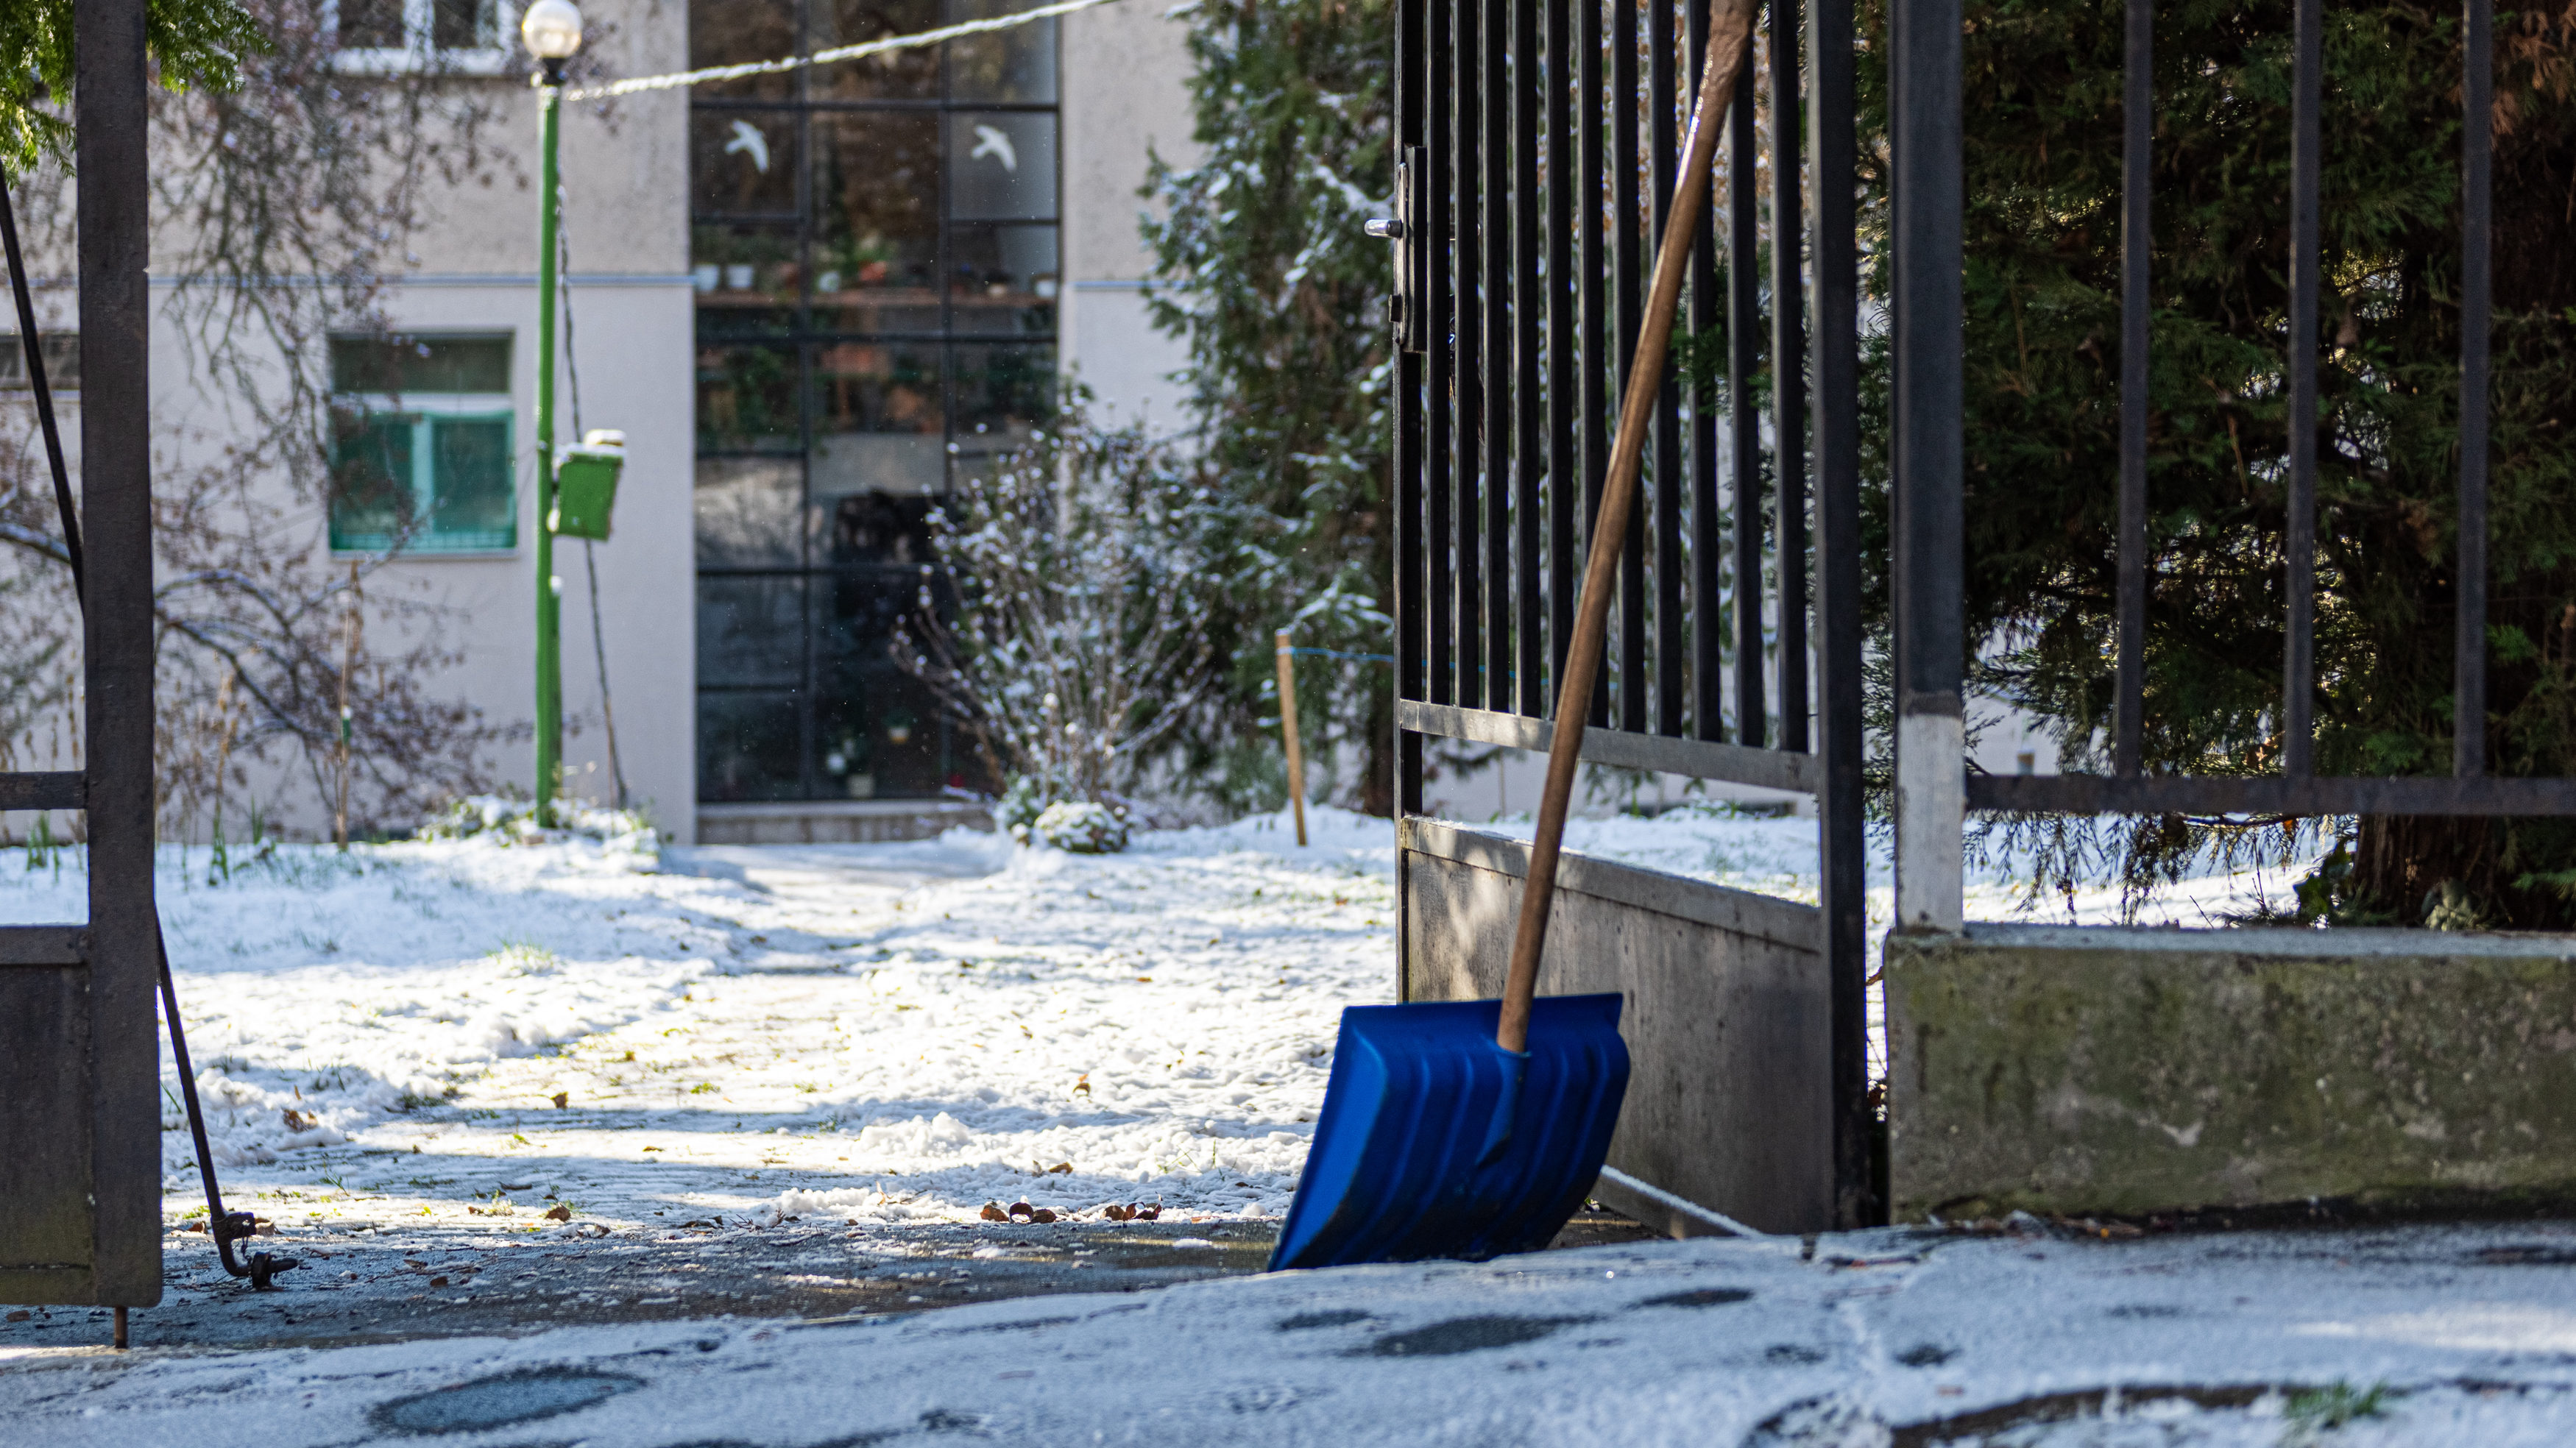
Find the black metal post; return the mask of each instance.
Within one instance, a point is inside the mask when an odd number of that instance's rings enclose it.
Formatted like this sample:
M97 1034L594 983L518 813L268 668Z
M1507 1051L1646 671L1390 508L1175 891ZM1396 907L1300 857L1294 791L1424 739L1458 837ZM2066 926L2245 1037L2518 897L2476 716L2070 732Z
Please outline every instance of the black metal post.
M2143 660L2146 592L2146 451L2149 413L2150 229L2151 183L2153 0L2127 0L2124 62L2121 369L2117 541L2117 636L2114 735L2115 773L2134 777L2142 767Z
M1419 223L1426 229L1420 253L1427 311L1426 398L1423 544L1429 556L1425 586L1426 700L1441 704L1459 702L1456 679L1453 503L1456 471L1467 465L1453 446L1460 355L1455 345L1456 305L1452 287L1441 284L1452 252L1455 176L1452 134L1454 119L1453 4L1426 0L1421 122L1428 130L1423 158L1429 172L1425 191L1429 204Z
M1486 0L1452 0L1449 10L1455 28L1450 103L1455 116L1453 129L1452 278L1456 381L1452 405L1455 441L1455 550L1457 702L1469 708L1484 708L1488 698L1482 635L1485 578L1480 538L1487 391L1492 379L1484 352L1484 311L1480 301L1481 242L1484 51L1480 22Z
M2486 683L2485 672L2488 572L2489 357L2491 325L2492 0L2465 0L2463 41L2462 250L2460 293L2460 368L2456 647L2454 702L2454 774L2464 778L2485 773Z
M1396 563L1394 598L1394 697L1399 700L1424 698L1423 616L1426 556L1432 535L1425 535L1425 353L1403 349L1399 338L1391 338L1397 368L1392 500L1393 545ZM1400 158L1421 155L1424 85L1422 32L1430 0L1399 0L1396 22L1394 154ZM1422 742L1419 734L1397 727L1394 802L1399 817L1419 812L1422 804ZM1401 302L1408 308L1422 306L1427 290L1414 270L1417 286ZM1422 239L1408 234L1397 244L1418 256ZM1399 186L1419 183L1399 172ZM1426 219L1415 215L1413 225L1426 225ZM1397 211L1408 210L1399 197Z
M1513 273L1512 236L1515 202L1512 180L1510 30L1512 0L1483 0L1484 64L1479 68L1482 124L1483 327L1485 349L1483 370L1484 521L1486 605L1484 674L1486 707L1503 712L1514 708L1512 521L1515 433L1519 423L1512 384L1516 375L1511 312L1518 287Z
M1813 294L1810 358L1817 527L1819 726L1820 895L1831 1006L1833 1147L1836 1224L1849 1229L1884 1222L1886 1207L1875 1186L1877 1124L1868 1097L1865 827L1859 476L1858 316L1854 96L1854 30L1851 0L1807 0L1808 132L1812 155L1811 269Z
M81 428L83 534L86 545L84 752L89 869L88 1035L94 1218L94 1302L122 1306L153 1306L162 1294L158 1049L155 1010L158 928L153 872L155 841L153 580L147 266L149 227L144 0L84 0L75 11L75 122L80 334L83 357Z
M1799 88L1799 33L1797 0L1769 0L1769 31L1772 137L1771 359L1777 591L1777 686L1780 749L1804 752L1809 748L1806 442L1801 251L1801 180Z
M1957 713L1964 655L1962 643L1962 189L1959 0L1900 0L1893 13L1894 297L1896 532L1896 671L1899 714Z
M1756 130L1753 86L1738 86L1730 109L1727 157L1729 314L1728 411L1730 426L1730 471L1734 534L1734 602L1737 741L1748 747L1764 747L1770 739L1765 681L1764 560L1759 414L1754 399L1760 337ZM1744 74L1751 74L1749 52Z
M1546 62L1542 74L1547 176L1546 216L1547 440L1549 666L1542 706L1554 697L1574 628L1577 545L1582 468L1581 444L1576 430L1578 287L1593 285L1576 273L1572 232L1581 170L1569 88L1586 58L1572 54L1570 0L1545 0ZM1597 73L1597 56L1589 58Z
M1612 359L1614 326L1609 298L1610 243L1605 235L1605 210L1612 198L1604 129L1603 0L1576 0L1580 7L1578 122L1576 128L1580 175L1576 209L1580 256L1576 284L1582 293L1579 416L1582 433L1583 538L1586 548L1599 511L1610 449L1611 396L1620 365ZM1587 723L1603 727L1608 723L1610 669L1604 668L1596 685Z
M1613 0L1611 63L1619 326L1614 362L1623 390L1635 353L1650 276L1642 248L1644 225L1640 174L1647 108L1656 101L1639 87L1637 6ZM1618 580L1616 696L1619 728L1644 733L1648 721L1647 630L1645 603L1645 508L1631 509Z
M1694 737L1706 741L1725 741L1725 631L1724 584L1727 538L1719 492L1721 449L1718 408L1713 405L1704 368L1688 402L1691 424L1689 452L1692 542L1691 554L1692 720ZM1716 264L1721 206L1712 186L1691 252L1686 321L1694 337L1705 337L1725 313ZM1711 0L1687 0L1685 27L1689 74L1695 86L1706 69Z
M1545 714L1546 678L1543 670L1542 481L1545 465L1542 394L1542 286L1550 297L1562 285L1563 271L1540 272L1539 95L1543 74L1538 41L1540 0L1512 0L1512 243L1513 247L1512 342L1514 365L1514 618L1512 654L1517 681L1515 710L1531 717Z
M2296 0L2294 19L2292 171L2289 335L2287 339L2289 467L2285 550L2286 628L2282 717L2284 773L2292 779L2312 774L2316 476L2318 296L2320 258L2319 191L2321 140L2321 0Z
M1684 679L1689 637L1683 618L1682 502L1685 483L1678 384L1668 359L1663 368L1651 442L1654 729L1663 735L1680 736L1684 722ZM1668 224L1679 167L1677 51L1673 5L1655 2L1647 7L1651 125L1651 247L1658 251Z

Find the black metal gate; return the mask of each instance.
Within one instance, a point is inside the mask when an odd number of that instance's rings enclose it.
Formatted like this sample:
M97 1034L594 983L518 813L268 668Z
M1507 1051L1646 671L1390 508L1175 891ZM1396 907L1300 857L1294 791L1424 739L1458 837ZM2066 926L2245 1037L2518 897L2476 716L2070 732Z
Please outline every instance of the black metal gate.
M153 661L147 360L145 7L141 0L85 0L77 7L75 104L82 367L82 534L87 545L83 769L75 772L0 775L0 810L85 810L90 901L87 923L0 927L0 1302L151 1306L161 1295L158 1053L154 1001L158 944L154 894Z
M1683 325L1698 332L1725 320L1731 345L1722 407L1666 376L1639 511L1625 544L1611 648L1582 751L1586 761L1814 794L1822 817L1819 908L1571 858L1562 892L1543 989L1624 989L1638 1074L1611 1161L1632 1176L1767 1228L1806 1230L1875 1220L1866 1044L1852 10L1848 0L1771 1L1767 32L1770 107L1768 275L1764 277L1755 86L1739 85L1711 217L1701 221ZM1616 414L1710 26L1711 0L1651 5L1615 0L1399 0L1398 33L1396 580L1402 986L1406 997L1494 993L1481 976L1519 858L1510 845L1423 818L1425 741L1448 739L1544 751ZM1766 367L1773 379L1767 443L1753 383ZM1783 1195L1755 1183L1762 1173L1800 1179Z

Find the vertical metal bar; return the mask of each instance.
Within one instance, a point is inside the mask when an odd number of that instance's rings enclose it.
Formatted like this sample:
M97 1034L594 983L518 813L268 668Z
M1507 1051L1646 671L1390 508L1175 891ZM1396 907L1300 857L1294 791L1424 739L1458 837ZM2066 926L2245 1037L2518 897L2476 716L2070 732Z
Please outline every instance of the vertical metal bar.
M1637 4L1612 0L1612 115L1619 332L1613 361L1623 388L1633 360L1649 278L1641 251L1643 229L1641 131L1646 107L1670 102L1640 92ZM1647 723L1644 509L1631 510L1618 580L1619 666L1616 673L1619 728L1642 733Z
M1395 645L1394 694L1397 699L1424 699L1423 606L1430 538L1424 530L1426 400L1423 391L1426 355L1396 347L1396 428L1392 479L1394 546L1397 573L1394 602ZM1400 157L1422 143L1424 87L1422 31L1430 0L1399 0L1396 21L1394 153ZM1421 737L1398 727L1395 802L1399 817L1421 811ZM1407 236L1398 245L1417 248L1419 239ZM1405 301L1408 306L1421 305L1418 295ZM1405 946L1399 931L1399 953Z
M1579 416L1582 432L1583 539L1587 548L1601 504L1610 444L1611 398L1617 368L1609 292L1609 248L1604 216L1612 194L1605 122L1603 5L1624 0L1578 0L1582 19L1578 47L1581 59L1577 133L1581 169L1577 205L1580 258L1576 280L1582 295ZM1588 723L1607 726L1610 670L1604 668L1596 685Z
M1730 483L1734 531L1734 603L1737 739L1748 747L1763 747L1770 740L1765 682L1764 561L1759 415L1754 400L1760 338L1755 116L1753 88L1746 84L1735 91L1728 138L1729 316L1728 412L1730 427Z
M1450 20L1456 6L1446 0L1427 0L1422 121L1429 131L1425 148L1427 210L1420 222L1427 230L1420 257L1422 301L1428 308L1425 390L1424 544L1428 555L1425 616L1427 700L1436 703L1457 703L1456 684L1453 499L1458 458L1452 447L1458 406L1457 355L1454 344L1456 301L1447 264L1453 242L1453 153L1454 48Z
M2492 0L2465 0L2464 33L2460 359L2457 602L2455 677L2454 773L2463 779L2486 773L2486 628L2488 581L2489 358L2491 323Z
M1702 371L1690 400L1691 600L1693 735L1700 740L1721 741L1727 737L1724 709L1724 564L1726 540L1718 489L1720 451L1717 408L1711 407L1705 357L1695 352ZM1695 337L1705 337L1722 315L1717 266L1716 190L1710 189L1711 216L1703 217L1691 253L1686 323ZM1689 73L1695 85L1707 61L1710 0L1687 0L1685 26Z
M1869 1102L1861 582L1854 66L1853 0L1808 0L1809 140L1813 152L1811 237L1813 297L1810 349L1817 532L1820 819L1820 891L1832 1034L1831 1098L1837 1226L1849 1229L1884 1222L1887 1209L1875 1186L1877 1124Z
M1963 189L1960 0L1905 0L1893 9L1890 52L1891 98L1895 491L1894 579L1897 740L1896 929L1957 932L1962 925L1964 774L1963 695Z
M1684 681L1689 635L1683 611L1682 503L1686 486L1678 386L1667 352L1652 440L1653 572L1654 729L1661 734L1679 736L1684 724ZM1680 158L1677 109L1684 103L1676 82L1677 52L1672 0L1647 0L1652 142L1651 232L1658 252L1670 215ZM1751 89L1748 76L1738 89Z
M2294 24L2293 116L2289 335L2287 339L2289 469L2285 550L2286 629L2282 718L2284 773L2292 779L2312 774L2312 744L2318 299L2320 257L2319 190L2321 147L2321 0L2296 0Z
M1539 50L1539 0L1512 0L1512 236L1515 472L1512 502L1516 523L1513 650L1518 712L1534 717L1545 713L1542 481L1546 454L1544 424L1551 420L1541 387L1543 298L1551 297L1563 278L1560 270L1540 271L1539 98L1544 75Z
M2143 664L2146 593L2147 505L2146 460L2149 394L2151 143L2153 119L2153 0L2127 0L2124 71L2119 473L2117 512L2116 672L2114 726L2114 770L2120 776L2135 776L2142 768Z
M1456 381L1455 396L1456 663L1458 703L1470 708L1484 707L1487 698L1482 639L1484 572L1480 545L1480 488L1485 429L1490 420L1485 398L1491 377L1486 365L1480 286L1481 243L1482 37L1479 21L1485 0L1450 0L1455 39L1452 58L1453 155L1452 262Z
M93 1220L91 1302L150 1307L162 1293L158 1047L155 1017L158 923L153 874L155 837L151 479L147 266L148 216L144 0L86 0L75 8L78 301L84 392L80 418L86 575L84 650L90 961L86 981L90 1120L66 1129L87 1131L91 1144Z
M1798 29L1795 0L1770 0L1769 29L1772 137L1772 368L1778 595L1777 666L1781 749L1803 752L1809 748L1806 439L1801 250L1801 184Z
M1483 0L1481 85L1484 350L1483 378L1485 545L1485 693L1487 707L1504 712L1514 707L1514 624L1512 547L1513 451L1518 425L1512 310L1516 289L1512 253L1514 208L1509 30L1514 0Z
M1588 286L1575 267L1572 230L1579 191L1578 141L1569 91L1583 58L1573 53L1570 0L1545 0L1546 50L1543 72L1547 178L1546 214L1547 440L1549 667L1539 713L1554 694L1574 627L1576 554L1582 456L1576 431L1578 286Z

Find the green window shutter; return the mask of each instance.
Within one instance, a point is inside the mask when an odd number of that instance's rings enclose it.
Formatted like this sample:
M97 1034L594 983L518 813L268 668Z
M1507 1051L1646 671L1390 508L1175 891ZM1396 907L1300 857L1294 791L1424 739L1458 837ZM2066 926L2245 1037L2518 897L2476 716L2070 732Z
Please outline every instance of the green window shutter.
M516 517L511 448L511 416L506 414L430 418L427 430L431 457L429 546L440 549L502 549L514 546Z
M335 442L329 529L331 546L337 550L363 551L387 548L414 518L415 417L403 414L343 415L334 419Z

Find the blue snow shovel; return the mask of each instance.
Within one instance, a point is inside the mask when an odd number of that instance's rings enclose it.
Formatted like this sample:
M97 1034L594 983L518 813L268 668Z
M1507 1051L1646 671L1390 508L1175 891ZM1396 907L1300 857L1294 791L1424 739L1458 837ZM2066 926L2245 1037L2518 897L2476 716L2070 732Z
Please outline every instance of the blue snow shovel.
M1748 49L1751 0L1728 0L1708 47L1680 177L1659 246L1647 312L1630 370L1607 482L1593 527L1575 631L1561 678L1550 760L1502 999L1350 1008L1343 1015L1337 1051L1310 1154L1269 1264L1272 1270L1439 1257L1477 1258L1543 1247L1562 1227L1599 1177L1627 1084L1630 1060L1618 1031L1619 995L1534 998L1568 804L1604 644L1606 621L1686 262L1705 201L1715 143Z

